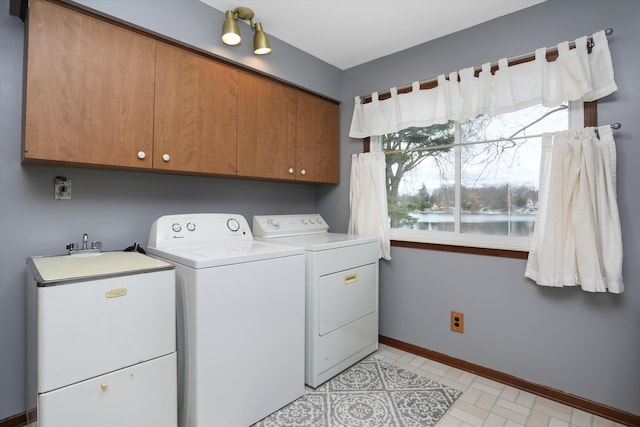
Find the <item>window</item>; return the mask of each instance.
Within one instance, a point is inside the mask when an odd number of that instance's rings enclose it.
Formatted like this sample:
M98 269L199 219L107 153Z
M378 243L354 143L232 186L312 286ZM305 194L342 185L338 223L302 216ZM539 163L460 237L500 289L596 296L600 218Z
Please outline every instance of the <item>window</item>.
M549 108L540 105L493 117L481 116L463 123L454 122L422 128L410 128L376 138L378 144L386 153L386 167L388 206L392 240L517 250L528 250L536 216L538 197L538 179L542 133L567 130L574 121L582 127L583 105L581 101Z

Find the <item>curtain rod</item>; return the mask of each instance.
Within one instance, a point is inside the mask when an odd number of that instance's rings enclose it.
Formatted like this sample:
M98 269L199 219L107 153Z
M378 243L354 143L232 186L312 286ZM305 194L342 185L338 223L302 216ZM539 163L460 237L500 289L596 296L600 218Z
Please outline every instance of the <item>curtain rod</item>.
M509 64L516 61L522 61L529 58L533 59L535 56L535 51L532 51L507 58L507 63ZM437 77L436 77L419 82L420 85L433 83L437 82ZM411 83L396 87L399 92L413 87ZM552 52L557 50L557 46L553 46L545 47L546 53ZM605 30L605 35L608 36L612 35L614 31L612 27ZM366 99L370 99L372 94L360 96L362 104ZM498 60L490 63L491 68L498 66ZM575 48L575 40L569 42L569 48ZM474 66L474 72L480 71L482 70L482 66ZM593 43L593 36L589 35L587 39L589 43ZM380 94L388 94L389 90L385 91Z
M415 148L402 150L394 150L384 151L385 154L400 153L437 150L438 149L480 144L496 142L517 140L533 138L538 138L543 136L543 134L535 134L537 135L532 135L508 138L500 138L488 140L467 142L452 144L444 144L435 146ZM617 122L609 125L612 129L616 130L621 128L622 124Z

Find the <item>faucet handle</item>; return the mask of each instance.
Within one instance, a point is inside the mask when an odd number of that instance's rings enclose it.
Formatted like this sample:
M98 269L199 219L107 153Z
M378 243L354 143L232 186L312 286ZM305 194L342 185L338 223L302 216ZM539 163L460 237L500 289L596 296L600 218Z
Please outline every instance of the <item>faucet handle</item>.
M100 241L93 241L91 245L91 249L93 249L100 250L102 247L102 242Z
M77 251L78 249L78 244L76 243L69 243L66 245L66 249L70 252Z

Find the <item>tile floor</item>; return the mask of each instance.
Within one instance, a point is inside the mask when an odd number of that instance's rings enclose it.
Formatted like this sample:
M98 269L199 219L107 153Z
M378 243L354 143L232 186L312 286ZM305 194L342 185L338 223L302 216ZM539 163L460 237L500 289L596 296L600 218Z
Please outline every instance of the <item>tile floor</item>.
M381 344L374 356L403 368L462 391L462 394L439 423L437 427L517 427L521 426L532 427L624 427L622 425L588 413L482 377L394 348Z
M610 427L626 427L626 426L550 400L447 365L382 344L380 344L379 349L373 356L464 392L437 425L437 427Z

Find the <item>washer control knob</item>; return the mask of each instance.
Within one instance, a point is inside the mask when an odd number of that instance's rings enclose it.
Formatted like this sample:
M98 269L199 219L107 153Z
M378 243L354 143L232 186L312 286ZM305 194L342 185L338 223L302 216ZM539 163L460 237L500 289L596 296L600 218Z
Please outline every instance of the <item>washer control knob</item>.
M196 227L196 225L194 223L190 222L188 224L187 222L186 228L187 226L187 230L191 231L195 231Z
M137 157L142 160L143 159L146 157L146 153L144 151L140 151L137 153Z
M170 155L165 153L162 157L163 161L168 162L170 159Z
M178 223L173 223L171 227L174 232L180 232L182 229L181 225Z
M231 218L227 220L227 226L229 230L233 232L237 232L239 230L240 226L239 222L234 218Z
M274 219L268 219L267 221L267 225L272 228L277 230L278 229L280 228L280 224L278 220Z

